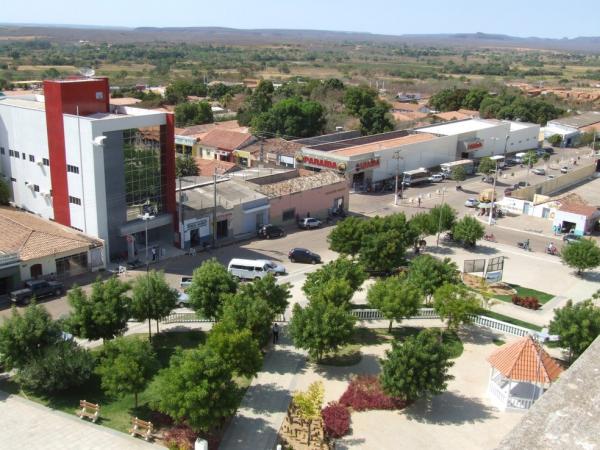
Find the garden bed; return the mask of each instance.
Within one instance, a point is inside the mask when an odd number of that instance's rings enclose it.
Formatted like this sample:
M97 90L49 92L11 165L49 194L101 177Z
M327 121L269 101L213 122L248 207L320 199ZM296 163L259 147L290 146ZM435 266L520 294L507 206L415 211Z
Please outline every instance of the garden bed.
M514 294L520 297L533 297L537 299L541 305L545 304L550 300L555 297L554 295L533 289L527 288L514 284L508 284L514 290ZM512 301L513 294L507 294L505 295L496 295L493 297L502 301L511 303Z

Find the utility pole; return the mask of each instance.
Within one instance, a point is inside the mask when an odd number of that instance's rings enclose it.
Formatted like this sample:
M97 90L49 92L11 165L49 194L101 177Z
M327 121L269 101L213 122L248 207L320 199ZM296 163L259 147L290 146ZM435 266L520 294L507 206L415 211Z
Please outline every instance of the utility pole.
M398 189L400 165L400 159L404 160L403 159L400 155L399 151L396 151L393 158L396 159L397 163L396 168L395 185L394 198L394 205L397 206L398 204Z
M216 246L217 234L217 168L215 167L214 171L213 194L213 237L212 242L213 248L217 247Z
M488 225L492 225L492 217L493 213L494 205L496 190L496 184L498 172L498 163L496 159L494 178L493 181L493 190L492 194L491 205L489 214Z
M183 202L182 183L181 176L178 177L179 185L179 208L180 230L180 248L184 249L185 245L185 238L184 240L185 234L184 226L183 209Z
M264 163L264 137L261 136L260 139L260 147L259 160L261 164Z
M438 221L437 233L436 242L436 246L439 247L439 241L440 233L442 218L442 214L443 210L442 208L444 204L444 197L446 189L444 186L441 190L442 195L442 199L439 216Z

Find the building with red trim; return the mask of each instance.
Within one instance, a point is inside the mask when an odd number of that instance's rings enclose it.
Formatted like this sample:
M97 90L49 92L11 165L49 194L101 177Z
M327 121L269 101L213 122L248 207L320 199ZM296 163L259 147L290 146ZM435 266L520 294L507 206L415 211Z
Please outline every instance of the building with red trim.
M149 241L164 240L174 241L176 227L174 123L173 114L110 104L108 78L80 78L65 80L44 82L43 95L34 95L0 98L0 172L10 187L13 205L104 240L107 261L122 258L134 259L139 244L144 245L146 224L138 217L148 211L154 218L148 222Z

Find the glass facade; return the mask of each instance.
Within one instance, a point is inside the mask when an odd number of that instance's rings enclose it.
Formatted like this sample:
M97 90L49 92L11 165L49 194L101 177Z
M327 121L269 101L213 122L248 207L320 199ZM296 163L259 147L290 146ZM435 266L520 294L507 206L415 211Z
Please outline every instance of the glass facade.
M148 213L155 215L165 213L165 196L162 189L164 173L161 163L161 142L165 137L161 135L160 127L125 130L123 137L125 184L127 211L127 221L136 220L140 214Z

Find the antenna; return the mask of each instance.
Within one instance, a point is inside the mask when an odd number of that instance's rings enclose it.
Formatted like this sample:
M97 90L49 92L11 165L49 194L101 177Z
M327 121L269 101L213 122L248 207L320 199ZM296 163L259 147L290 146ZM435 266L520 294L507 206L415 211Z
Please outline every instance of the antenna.
M93 68L85 67L79 69L79 73L83 76L87 78L90 78L94 76L95 75L95 71Z

